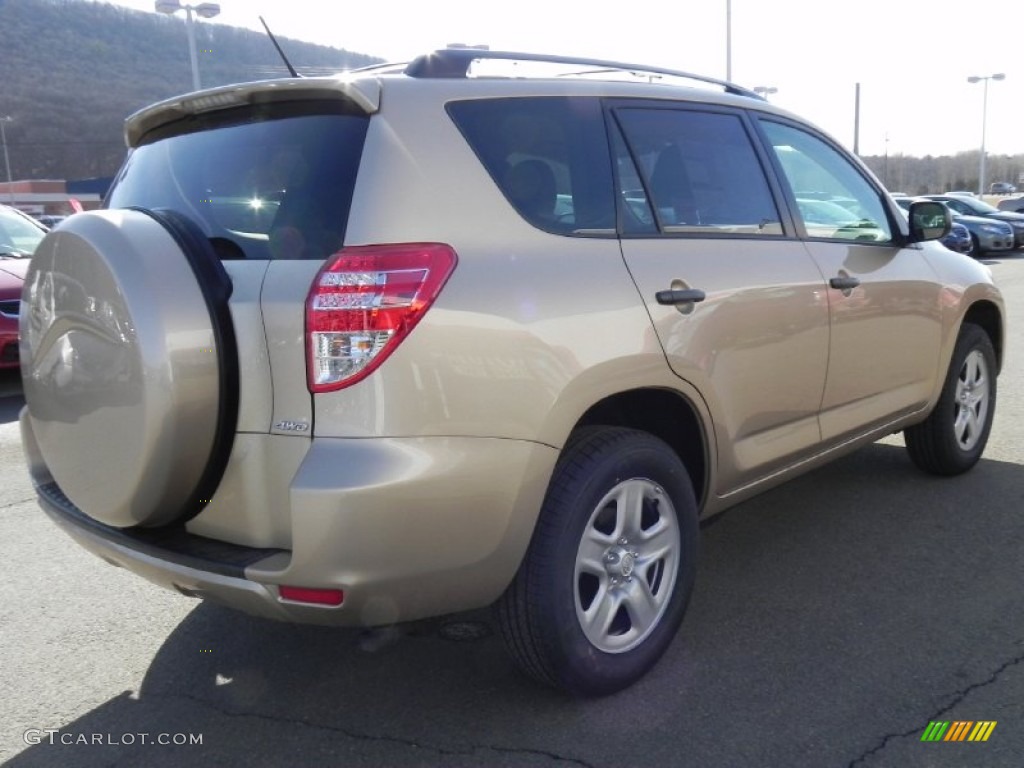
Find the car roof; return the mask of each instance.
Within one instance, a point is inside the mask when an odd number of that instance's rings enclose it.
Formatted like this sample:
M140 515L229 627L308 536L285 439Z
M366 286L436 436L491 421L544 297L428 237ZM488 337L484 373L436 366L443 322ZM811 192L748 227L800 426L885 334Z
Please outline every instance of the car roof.
M376 65L327 77L277 79L229 85L174 97L144 108L129 116L125 123L125 140L129 147L137 146L143 135L153 129L188 116L248 104L309 99L332 99L345 101L369 115L380 110L382 91L386 88L396 96L412 91L431 93L439 100L511 96L588 96L614 98L641 98L682 100L762 110L809 124L807 120L769 103L763 96L730 82L683 71L596 59L459 48L450 48L426 54L406 63Z

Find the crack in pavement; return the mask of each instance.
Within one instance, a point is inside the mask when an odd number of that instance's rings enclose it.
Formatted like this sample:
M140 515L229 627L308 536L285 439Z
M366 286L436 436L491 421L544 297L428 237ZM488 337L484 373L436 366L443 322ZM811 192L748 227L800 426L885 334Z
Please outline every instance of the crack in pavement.
M34 495L27 498L4 503L0 505L0 511L16 506L30 502L35 501L37 497Z
M281 724L287 724L340 734L350 739L362 741L394 744L415 749L423 749L435 752L439 755L468 756L485 751L503 754L537 756L544 757L554 761L576 765L582 768L598 768L595 765L578 758L568 757L544 750L527 748L504 747L484 744L468 744L464 747L450 747L393 736L366 734L335 726L300 719L254 712L237 711L220 705L207 699L183 693L170 693L166 694L150 694L150 697L184 699L206 707L227 717L238 718L250 718Z
M928 718L929 722L942 719L943 715L950 711L965 699L968 695L976 690L995 683L1006 670L1024 661L1024 654L1021 654L1002 664L985 680L970 685L965 688L954 693L952 701ZM922 731L925 726L919 726L909 731L887 734L882 739L877 745L849 763L847 768L853 768L884 749L890 741L915 735ZM1023 641L1017 641L1018 645Z

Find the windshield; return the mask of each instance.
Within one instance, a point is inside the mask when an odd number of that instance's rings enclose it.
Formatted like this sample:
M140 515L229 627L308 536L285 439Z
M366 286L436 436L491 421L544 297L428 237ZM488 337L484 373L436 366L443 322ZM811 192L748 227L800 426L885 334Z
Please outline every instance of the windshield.
M6 209L0 211L0 258L30 258L47 232L36 225L15 211Z
M966 208L976 213L983 214L1000 213L999 209L983 201L970 198L964 198L955 201L962 204Z

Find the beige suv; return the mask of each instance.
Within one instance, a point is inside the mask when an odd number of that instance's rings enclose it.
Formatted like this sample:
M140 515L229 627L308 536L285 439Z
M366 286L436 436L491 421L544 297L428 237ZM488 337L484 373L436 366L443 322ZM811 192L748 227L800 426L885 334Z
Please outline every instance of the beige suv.
M699 520L884 435L903 430L912 461L927 472L955 475L978 462L991 427L1005 336L1003 304L986 268L933 242L950 227L942 205L919 201L905 219L866 168L828 136L740 87L692 75L600 61L455 49L342 76L245 84L187 95L143 110L126 121L128 155L102 211L73 216L43 241L27 275L20 331L26 401L20 427L42 508L82 547L173 590L279 620L341 625L386 625L493 604L512 657L533 677L577 694L606 694L637 681L672 642L692 591Z

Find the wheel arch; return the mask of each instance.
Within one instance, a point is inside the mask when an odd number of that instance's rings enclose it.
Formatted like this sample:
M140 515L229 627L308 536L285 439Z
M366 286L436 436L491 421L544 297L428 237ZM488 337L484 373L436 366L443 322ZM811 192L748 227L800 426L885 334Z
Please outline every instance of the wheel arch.
M583 414L574 426L572 435L585 427L601 425L631 428L651 433L667 443L685 466L693 487L699 510L703 508L709 488L710 452L709 440L698 410L688 399L679 392L663 388L642 388L617 393L606 397L593 405Z
M996 354L997 372L1001 371L1004 352L1004 330L1002 312L992 301L980 300L972 304L965 314L962 322L977 325L985 331L991 341Z

